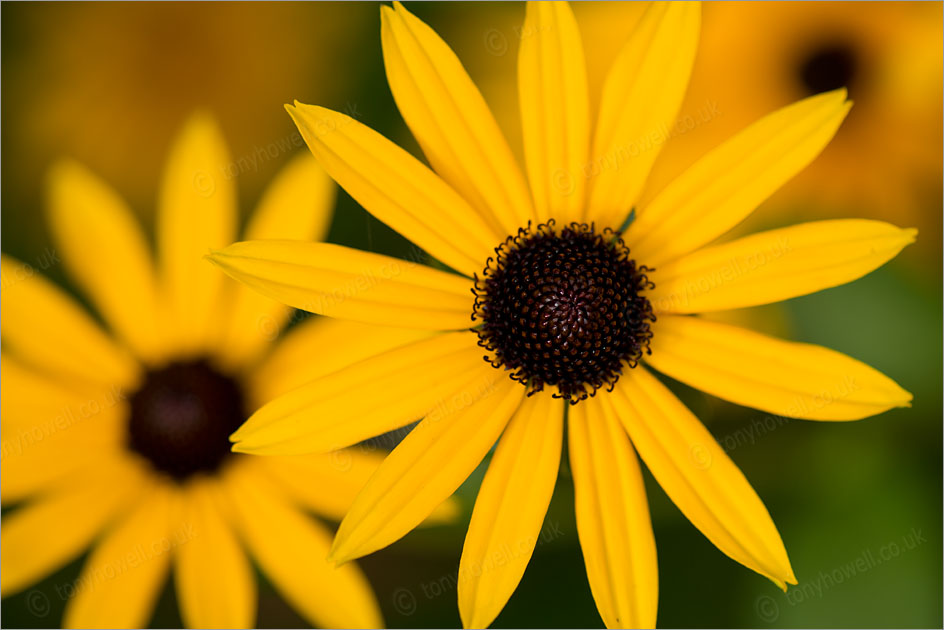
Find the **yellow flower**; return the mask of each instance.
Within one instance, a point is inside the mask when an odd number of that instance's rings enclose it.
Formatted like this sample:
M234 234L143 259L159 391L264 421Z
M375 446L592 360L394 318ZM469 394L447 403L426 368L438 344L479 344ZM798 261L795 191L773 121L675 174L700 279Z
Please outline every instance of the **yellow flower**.
M942 139L942 14L940 4L916 2L850 4L841 2L735 2L711 2L705 6L699 50L690 83L669 141L640 195L641 202L651 198L694 160L764 114L805 96L845 86L856 106L816 163L776 191L763 215L779 222L828 216L850 216L892 220L935 231L940 227ZM507 62L519 31L514 8L503 5L489 11L470 12L461 20L444 22L457 47L471 52L466 64L485 94L510 141L520 138L515 94L500 90L513 76L513 64ZM602 85L608 66L643 13L645 2L582 2L573 7L584 33L594 33L585 46L592 105L595 87ZM912 263L940 259L940 247L927 240L908 254Z
M130 209L106 184L77 163L62 162L51 172L49 209L56 256L98 310L112 336L65 293L40 276L33 265L2 258L2 501L21 505L5 516L2 531L2 595L18 592L81 554L97 538L78 581L57 586L58 595L69 598L63 624L72 627L143 627L147 622L174 558L176 587L184 624L194 627L248 627L256 618L256 586L245 548L286 599L308 620L323 627L370 627L382 624L379 607L363 574L354 565L335 568L326 562L332 533L304 513L308 510L338 521L382 458L376 452L344 451L331 455L261 459L231 454L227 436L263 401L341 366L340 359L372 354L375 344L390 345L426 335L314 318L295 327L282 342L272 343L292 311L227 279L202 261L207 246L222 246L236 236L237 204L226 149L214 121L195 115L174 144L161 189L157 222L157 265ZM321 238L329 226L336 187L307 154L289 164L269 188L244 233L250 238ZM344 342L358 335L371 343L359 351Z
M427 26L399 5L382 8L382 41L388 81L401 112L434 170L350 117L303 103L288 108L313 153L331 176L369 211L456 272L333 245L295 242L242 242L214 253L212 260L234 278L297 308L355 321L431 331L436 335L386 351L310 383L264 406L233 435L236 451L269 455L328 452L425 417L372 476L340 526L331 555L339 563L373 552L401 538L456 489L498 442L475 504L460 563L458 588L460 615L467 628L490 625L514 591L529 561L555 484L566 422L579 536L594 600L607 627L655 625L658 585L655 546L637 452L676 505L723 553L784 587L796 581L779 534L758 495L703 425L652 372L650 367L721 398L781 415L818 420L854 420L909 404L911 395L878 371L834 350L772 338L689 314L767 304L853 281L889 260L914 239L916 232L865 219L813 222L712 245L820 153L851 107L843 90L808 98L763 118L705 156L635 213L635 219L619 237L678 110L695 56L701 12L697 3L653 4L613 62L592 127L581 38L567 3L528 3L517 62L527 181L483 99L450 48Z
M847 120L815 165L798 176L777 195L776 206L803 219L828 211L837 216L855 216L893 220L926 229L938 229L941 185L942 26L940 5L917 3L871 3L856 5L834 2L802 3L713 2L705 10L705 32L691 85L681 112L699 121L699 111L713 107L718 113L706 124L680 130L646 192L653 194L670 181L681 165L687 164L748 122L783 103L845 85L855 105ZM927 243L920 258L938 260L941 252ZM598 7L603 20L608 7Z

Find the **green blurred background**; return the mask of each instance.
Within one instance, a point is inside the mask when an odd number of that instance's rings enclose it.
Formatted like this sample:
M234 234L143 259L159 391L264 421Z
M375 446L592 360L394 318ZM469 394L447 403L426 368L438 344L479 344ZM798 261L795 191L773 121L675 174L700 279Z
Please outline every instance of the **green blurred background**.
M758 117L811 92L811 67L848 84L855 107L832 145L809 169L762 207L739 231L781 226L802 220L848 216L876 218L921 229L918 241L888 265L852 285L725 317L770 333L836 348L879 368L915 394L914 406L855 423L816 423L777 418L722 402L671 382L746 474L769 508L787 545L800 585L786 593L714 550L647 476L660 564L660 627L940 627L942 622L942 311L941 274L942 160L941 3L724 3L705 5L700 55L682 115L696 122L670 142L646 195L713 145ZM60 155L81 159L122 193L150 229L161 168L174 133L193 109L206 108L219 117L238 171L242 212L252 208L266 182L303 147L281 104L296 99L345 111L420 155L386 87L379 35L379 10L375 4L91 3L2 4L2 251L35 266L71 290L53 255L43 216L45 168ZM362 561L390 627L459 626L455 583L462 540L483 467L459 491L466 512L455 525L421 530ZM573 516L573 493L566 457L536 555L495 627L601 627L585 577ZM517 152L521 153L514 73L522 4L412 3L412 9L450 42L489 101ZM574 8L585 42L592 96L595 100L610 60L644 8L637 4L582 3ZM2 605L4 627L56 626L65 603L57 592L78 576L81 559ZM406 255L408 242L369 216L342 192L329 241L396 255ZM261 577L258 625L271 628L305 625ZM172 585L168 583L151 624L157 628L180 625Z

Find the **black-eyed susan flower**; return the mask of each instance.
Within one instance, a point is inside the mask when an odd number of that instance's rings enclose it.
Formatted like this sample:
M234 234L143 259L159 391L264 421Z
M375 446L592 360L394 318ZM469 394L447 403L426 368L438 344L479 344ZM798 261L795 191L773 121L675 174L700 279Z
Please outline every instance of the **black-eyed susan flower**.
M518 79L527 179L520 169L482 97L451 50L430 28L399 5L382 8L382 40L388 80L400 110L433 169L374 132L340 113L300 103L288 108L311 149L327 172L372 214L406 236L453 272L328 244L271 241L234 243L211 257L228 274L289 305L343 319L436 332L433 336L386 351L293 390L260 409L232 436L238 452L283 456L341 448L424 417L370 479L342 523L331 553L338 563L368 554L399 539L453 492L497 443L474 508L459 567L459 611L467 628L490 625L514 591L530 559L557 477L566 421L569 456L575 485L577 526L592 594L607 627L655 625L658 594L656 552L637 453L682 512L724 553L783 587L796 581L781 538L759 496L701 423L653 373L653 369L724 399L783 415L816 420L854 420L909 404L912 395L870 366L823 347L780 340L692 315L775 302L852 281L886 262L914 239L914 231L866 219L815 222L713 244L821 152L851 107L842 89L811 97L761 119L698 161L644 206L636 200L681 103L695 55L700 15L697 3L653 4L613 63L596 114L590 111L580 33L567 3L530 3L521 33Z
M880 218L936 229L940 225L935 213L926 210L940 206L942 155L941 95L942 91L942 13L940 5L917 3L874 3L852 6L838 2L806 3L719 2L706 6L704 35L691 87L680 111L697 122L695 129L683 127L669 147L646 192L653 194L670 181L680 165L687 164L745 124L782 103L845 86L855 104L847 120L813 167L801 173L777 194L776 206L803 219L829 212L836 216ZM619 23L609 7L597 6L598 19ZM717 113L703 122L698 113L712 107ZM923 255L937 259L940 252L930 248Z
M196 116L176 141L165 172L157 217L157 263L131 210L106 184L77 163L60 163L50 177L50 223L61 262L107 325L108 333L81 306L28 265L2 258L2 501L16 507L4 517L2 532L2 595L17 593L93 547L77 581L55 586L68 601L63 624L70 627L143 627L172 567L183 622L190 627L248 627L256 620L256 586L249 555L297 611L321 627L373 627L382 623L377 602L362 572L354 565L336 568L326 562L332 532L306 514L308 510L339 521L359 489L380 462L380 454L354 450L320 456L256 458L231 454L228 436L254 407L295 385L330 372L359 353L347 340L363 339L361 355L429 335L425 331L395 330L314 319L299 324L282 341L272 343L292 311L227 279L201 260L208 247L230 242L236 233L235 182L225 170L230 162L215 123L205 116ZM329 227L335 187L308 155L291 162L267 191L244 233L255 238L321 238Z

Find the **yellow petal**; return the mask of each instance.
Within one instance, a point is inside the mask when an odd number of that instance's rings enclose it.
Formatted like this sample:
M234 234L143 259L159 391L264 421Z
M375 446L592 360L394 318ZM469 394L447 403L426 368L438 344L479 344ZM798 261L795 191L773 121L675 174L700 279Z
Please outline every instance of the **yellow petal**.
M434 173L407 152L377 133L348 116L320 107L296 103L295 107L286 106L308 146L330 176L369 212L445 264L469 276L482 271L487 258L505 235L498 233L454 190Z
M701 249L662 267L649 275L657 287L647 296L657 312L693 313L724 310L777 302L850 282L869 273L897 255L903 248L915 240L917 230L900 228L884 222L858 219L811 222L755 234L727 243Z
M598 610L607 628L655 628L658 600L658 572L655 543L641 471L633 447L624 429L604 402L601 395L570 408L568 422L569 455L574 482L575 504L578 534L592 593Z
M75 593L66 606L63 622L65 628L142 628L147 626L169 568L173 545L188 543L186 528L173 529L170 522L174 489L165 483L152 483L139 496L138 505L132 508L131 513L107 533L101 543L95 548L74 585Z
M223 512L224 507L218 480L196 479L186 488L181 521L192 525L193 540L175 549L175 572L176 590L184 625L189 628L246 628L254 625L256 616L256 585L249 562Z
M0 461L0 494L4 505L18 501L36 493L51 488L91 469L101 466L104 461L114 461L125 457L125 436L128 410L125 404L116 404L110 407L104 401L97 407L98 398L92 398L85 402L72 402L52 413L41 411L44 415L33 416L29 407L20 407L17 414L26 414L25 418L19 418L16 428L4 429ZM8 387L8 380L4 374L4 387ZM5 425L12 421L3 416Z
M611 394L603 398L623 423L642 459L670 498L696 527L719 549L733 559L767 577L785 589L786 583L797 584L779 533L765 507L747 480L698 419L663 385L643 367L639 366L622 377Z
M843 354L820 346L780 340L739 327L692 317L663 315L659 317L651 344L652 354L645 359L648 364L674 378L723 399L783 416L816 420L855 420L874 415L895 407L909 406L912 396L889 378L867 365Z
M458 576L458 594L460 614L465 628L487 628L501 611L516 588L533 553L556 482L561 455L564 410L562 401L545 394L526 398L509 423L499 442L478 494L463 548Z
M262 570L278 589L280 594L314 626L326 628L380 628L383 623L378 603L363 573L353 563L336 568L326 560L331 544L331 534L311 518L289 505L278 493L275 487L243 467L234 466L226 484L228 502L232 507L237 529Z
M284 168L266 191L258 208L252 216L245 234L246 240L287 239L319 242L325 238L333 215L336 187L310 154L301 154ZM226 282L230 298L225 312L219 314L222 329L217 354L229 367L237 367L248 363L264 350L290 316L291 310L279 302L234 282Z
M66 270L90 297L106 321L137 355L149 361L157 361L162 351L157 320L157 282L151 252L138 221L122 199L104 182L78 163L64 160L52 169L49 179L49 204L50 226Z
M467 402L445 412L430 414L393 450L359 495L338 530L331 556L336 562L344 562L371 553L396 541L414 528L454 492L479 464L497 439L524 396L523 387L493 369L494 379L489 388L476 396L470 393L459 400Z
M233 244L211 255L210 260L232 277L243 282L264 295L299 309L329 316L375 324L443 330L468 328L471 323L473 297L469 280L457 275L433 269L418 263L360 251L334 244L291 241L254 241Z
M255 408L309 382L345 367L385 352L436 335L433 331L382 326L324 317L310 317L289 330L268 355L261 359L249 374L249 383ZM278 332L274 329L268 329L273 336Z
M0 304L4 350L12 353L25 362L46 372L77 381L130 387L137 381L139 368L129 354L112 342L78 304L39 274L38 270L4 255L0 260L0 285L4 294Z
M723 234L740 222L782 185L813 161L831 139L850 108L845 88L805 99L764 117L705 156L667 186L645 207L639 210L638 216L625 235L636 259L651 267L658 267L696 249Z
M343 519L357 495L383 461L386 453L377 450L371 451L355 447L321 454L257 457L250 458L247 467L252 467L253 471L267 477L296 502L318 515L336 521Z
M381 7L383 52L388 83L401 113L436 172L472 205L497 233L513 234L535 217L526 183L505 139L484 99L449 46L428 26L405 9L399 2L394 2L395 10L385 6Z
M98 386L76 386L66 379L44 377L3 353L0 357L0 416L2 420L0 427L0 501L4 505L20 501L35 493L44 491L102 465L103 461L123 458L126 451L123 443L128 412L124 394L119 388Z
M389 452L363 445L321 454L258 457L248 458L247 467L252 466L254 472L267 477L294 501L308 510L327 519L340 522L349 510L357 495L383 461ZM454 521L460 510L458 502L449 500L432 513L423 525L434 525Z
M209 116L201 114L191 119L173 145L163 178L157 216L157 243L167 305L166 334L174 349L181 353L192 354L206 350L213 335L219 334L215 309L219 301L224 278L201 259L212 248L219 248L235 240L237 215L235 184L230 171L231 162L221 133L216 124Z
M232 436L235 451L258 454L281 455L330 452L401 427L435 410L447 408L466 397L488 392L495 374L502 374L485 362L475 335L469 331L439 335L377 355L311 382L276 399L260 409Z
M3 352L0 356L0 378L3 394L0 398L1 418L0 431L5 442L19 433L31 433L32 442L40 442L46 437L78 426L95 425L100 413L122 405L127 397L120 387L79 382L38 371ZM106 422L103 428L111 428Z
M584 170L588 163L590 138L589 99L584 54L579 31L571 9L566 2L528 2L525 21L521 31L518 61L518 84L525 158L537 216L542 221L552 218L564 223L583 219L586 183Z
M649 7L613 64L604 86L593 146L592 160L581 175L592 179L587 216L603 226L619 228L633 207L657 156L668 139L670 126L674 123L687 87L696 52L700 23L700 6L693 2L656 2Z
M73 477L59 489L5 516L0 535L2 546L0 554L0 590L5 597L21 590L59 568L78 556L110 521L126 507L142 488L142 471L125 459L118 465L104 462L94 470Z

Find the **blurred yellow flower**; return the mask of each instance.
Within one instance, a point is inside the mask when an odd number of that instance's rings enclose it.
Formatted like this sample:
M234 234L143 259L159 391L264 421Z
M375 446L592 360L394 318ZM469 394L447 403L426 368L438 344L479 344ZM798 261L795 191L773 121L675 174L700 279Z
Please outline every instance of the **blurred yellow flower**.
M307 510L338 521L381 459L379 453L353 449L329 455L264 459L230 454L228 436L254 407L300 384L336 369L346 360L428 335L314 318L299 324L277 343L273 342L292 311L229 280L201 260L209 246L218 247L236 237L237 207L232 164L215 122L203 115L195 116L174 143L163 180L157 218L157 264L135 217L117 194L79 163L61 162L50 173L49 217L56 245L53 251L111 330L107 332L69 296L39 275L32 266L4 257L2 264L2 504L23 504L4 516L2 534L2 595L18 592L76 557L97 540L77 582L56 586L59 596L69 597L63 624L72 627L144 627L174 559L177 595L185 625L193 627L249 627L256 619L256 586L245 548L288 601L311 623L324 627L375 627L382 623L378 605L364 576L355 565L336 568L327 563L331 531L306 515ZM291 161L268 189L243 233L250 238L322 238L329 227L336 188L308 154ZM348 342L362 338L362 349Z
M708 431L648 368L735 403L790 417L831 421L854 420L910 404L911 395L890 379L855 359L822 347L785 341L691 315L771 303L853 281L888 261L915 239L915 231L868 219L820 221L760 233L718 245L712 244L815 158L830 140L851 108L842 89L807 98L762 118L703 157L647 203L638 203L648 174L676 120L697 50L701 8L694 3L657 3L648 9L610 67L593 120L579 27L567 3L530 3L519 34L518 83L526 179L483 98L448 45L427 25L398 4L382 8L382 42L388 82L401 113L434 170L348 115L297 102L287 108L322 167L362 206L457 273L334 245L283 241L235 243L210 258L228 274L289 305L342 319L434 331L434 337L403 344L292 391L261 408L233 435L235 451L277 456L330 451L425 417L384 462L357 498L337 533L331 556L340 563L373 552L401 538L460 486L498 441L473 510L459 568L459 609L465 627L488 626L517 587L534 548L556 481L566 421L579 538L595 603L607 627L653 627L659 597L655 544L636 450L679 509L724 553L783 587L796 581L781 538L761 499Z
M893 220L936 232L940 225L942 151L942 11L940 3L744 2L717 2L706 6L704 36L682 114L697 116L698 110L711 106L717 113L710 122L674 138L648 189L650 197L671 180L672 175L746 123L783 104L813 94L846 86L855 105L847 120L818 160L779 193L772 204L800 219L829 213ZM925 255L937 260L941 252L926 248Z

